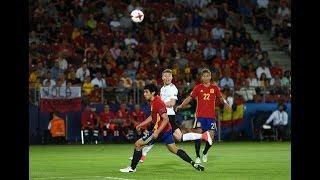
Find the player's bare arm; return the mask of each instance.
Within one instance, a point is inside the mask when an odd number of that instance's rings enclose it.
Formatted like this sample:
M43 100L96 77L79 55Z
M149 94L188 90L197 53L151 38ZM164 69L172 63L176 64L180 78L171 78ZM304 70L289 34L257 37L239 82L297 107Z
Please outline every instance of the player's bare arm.
M176 107L176 111L178 111L178 110L183 108L187 105L189 104L192 99L191 95L190 97L189 95L180 105Z
M148 118L136 126L137 131L138 130L143 126L148 124L152 121L152 117L151 114Z
M164 113L160 116L164 119L163 120L159 128L153 132L153 136L155 140L156 139L160 133L161 133L164 128L168 123L169 122L169 118L167 114L168 113Z
M231 107L225 99L221 96L222 97L218 97L221 103L223 103L225 108L229 111L233 110L232 109Z

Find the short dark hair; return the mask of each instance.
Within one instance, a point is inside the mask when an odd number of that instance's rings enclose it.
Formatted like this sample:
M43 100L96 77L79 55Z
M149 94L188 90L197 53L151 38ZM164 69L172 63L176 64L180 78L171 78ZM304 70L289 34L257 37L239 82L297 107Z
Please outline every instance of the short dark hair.
M148 90L152 93L153 92L155 92L155 95L159 94L158 93L158 87L156 85L152 84L148 84L144 86L144 90Z

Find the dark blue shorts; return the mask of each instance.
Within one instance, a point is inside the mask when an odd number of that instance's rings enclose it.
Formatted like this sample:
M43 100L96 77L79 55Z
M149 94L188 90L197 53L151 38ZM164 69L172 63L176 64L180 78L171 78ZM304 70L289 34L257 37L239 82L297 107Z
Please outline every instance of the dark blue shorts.
M214 130L215 133L217 131L216 120L212 118L203 118L199 117L201 118L195 118L195 120L193 128L201 128L203 133L204 132L210 130Z
M158 137L157 139L152 139L152 137L151 137L154 131L152 131L144 136L142 138L143 141L148 141L148 145L151 145L155 143L156 142L162 142L166 144L170 144L174 143L174 140L172 130L171 130L167 132L161 132Z

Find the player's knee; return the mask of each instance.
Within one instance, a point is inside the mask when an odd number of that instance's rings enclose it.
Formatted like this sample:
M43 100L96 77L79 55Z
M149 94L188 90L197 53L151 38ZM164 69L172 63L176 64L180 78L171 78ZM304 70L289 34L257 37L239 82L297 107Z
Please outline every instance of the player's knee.
M174 137L176 141L181 142L182 140L182 134L180 133L174 133Z

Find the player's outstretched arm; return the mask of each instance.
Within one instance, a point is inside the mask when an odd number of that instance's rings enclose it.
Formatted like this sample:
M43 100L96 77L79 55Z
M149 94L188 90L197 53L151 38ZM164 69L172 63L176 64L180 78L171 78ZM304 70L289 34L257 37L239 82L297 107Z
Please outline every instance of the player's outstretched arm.
M189 104L192 99L191 95L190 97L189 95L179 106L177 106L175 110L178 111L178 110L183 108L187 105Z
M149 124L152 120L151 114L149 117L142 122L136 126L137 131L138 130L143 126Z
M222 97L219 97L220 102L224 104L224 106L227 110L231 111L233 109L231 107L225 99L221 96Z

